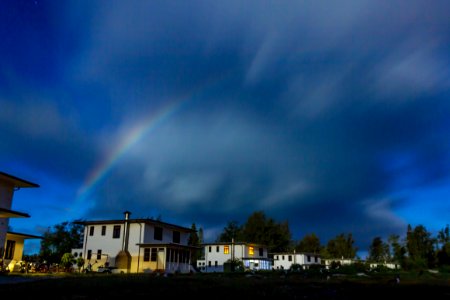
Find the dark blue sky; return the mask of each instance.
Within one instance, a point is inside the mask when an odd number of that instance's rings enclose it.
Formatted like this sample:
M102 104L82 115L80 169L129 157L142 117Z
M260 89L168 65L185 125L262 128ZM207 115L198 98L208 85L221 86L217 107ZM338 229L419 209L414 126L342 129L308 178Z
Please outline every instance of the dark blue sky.
M123 210L130 210L134 217L161 217L166 221L188 226L193 222L204 228L207 239L213 239L229 220L244 222L253 211L260 210L279 221L288 220L295 240L312 231L319 235L323 243L341 232L352 232L363 251L373 237L405 232L407 224L422 224L431 230L438 230L450 222L450 3L446 1L341 1L334 3L291 1L187 1L21 1L0 2L0 170L42 185L37 189L19 190L14 197L13 209L28 212L33 218L10 221L14 230L38 235L49 226L68 220L80 219L121 218Z

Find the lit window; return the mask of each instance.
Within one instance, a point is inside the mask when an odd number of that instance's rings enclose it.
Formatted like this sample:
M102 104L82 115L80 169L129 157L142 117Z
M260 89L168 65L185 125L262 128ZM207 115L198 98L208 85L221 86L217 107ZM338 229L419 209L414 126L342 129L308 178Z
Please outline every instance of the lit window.
M249 255L254 255L254 247L253 246L249 246Z
M229 254L229 246L224 246L224 254Z

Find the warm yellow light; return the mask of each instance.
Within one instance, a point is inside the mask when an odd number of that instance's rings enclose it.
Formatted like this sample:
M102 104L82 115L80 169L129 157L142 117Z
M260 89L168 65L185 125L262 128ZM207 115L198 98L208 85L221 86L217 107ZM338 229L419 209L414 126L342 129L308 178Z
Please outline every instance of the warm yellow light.
M253 246L249 246L249 255L254 255L254 247Z
M229 254L229 246L224 246L224 254Z

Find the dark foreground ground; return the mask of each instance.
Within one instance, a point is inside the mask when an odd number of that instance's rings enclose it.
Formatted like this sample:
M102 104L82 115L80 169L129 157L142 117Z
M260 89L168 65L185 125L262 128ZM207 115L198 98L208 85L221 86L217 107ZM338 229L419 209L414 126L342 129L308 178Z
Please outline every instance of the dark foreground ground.
M9 275L0 277L0 294L2 299L9 297L47 299L144 299L157 296L163 296L167 299L220 299L265 298L288 299L393 299L450 299L450 276L446 275L408 276L402 278L399 284L395 283L391 275L365 276L334 276L329 279L323 278L309 278L296 274L285 275L269 273L252 275L248 274L202 274L169 276L169 277L150 275L54 275L50 276L34 275Z

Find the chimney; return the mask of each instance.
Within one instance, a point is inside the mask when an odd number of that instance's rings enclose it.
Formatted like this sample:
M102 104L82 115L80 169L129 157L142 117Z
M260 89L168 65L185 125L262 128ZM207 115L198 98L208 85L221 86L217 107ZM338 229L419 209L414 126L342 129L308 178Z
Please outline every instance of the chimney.
M124 231L124 244L123 249L124 251L128 251L129 235L129 218L132 212L126 211L124 213L125 218Z

